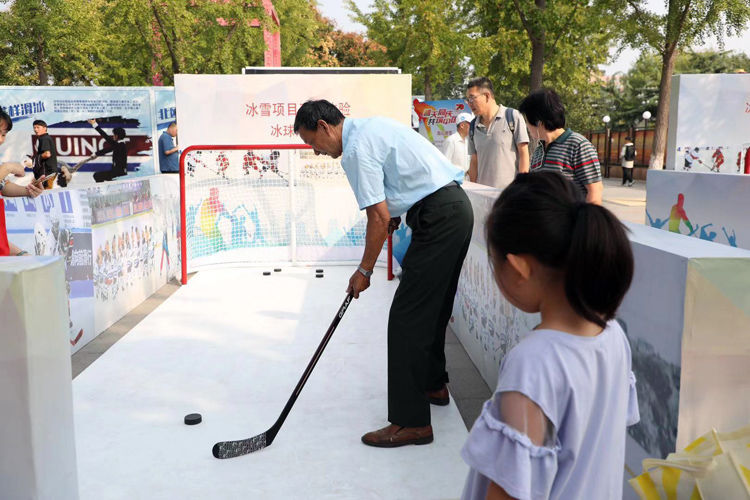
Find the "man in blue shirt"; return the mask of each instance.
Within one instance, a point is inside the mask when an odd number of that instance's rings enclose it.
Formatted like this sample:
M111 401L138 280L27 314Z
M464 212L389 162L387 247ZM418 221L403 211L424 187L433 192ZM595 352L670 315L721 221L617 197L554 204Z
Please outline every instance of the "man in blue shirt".
M346 119L330 101L307 101L301 106L295 118L294 131L317 153L339 158L360 208L366 211L367 218L365 250L360 264L349 280L348 291L356 298L369 287L372 271L387 235L400 225L400 216L406 212L406 222L412 229L411 243L403 260L401 281L392 302L388 326L388 420L392 424L362 436L363 443L381 448L433 442L429 404L447 405L449 401L444 349L445 331L450 318L459 275L470 241L473 224L473 214L470 202L460 186L464 177L463 171L451 164L431 143L408 127L388 118Z
M179 173L179 150L175 143L174 139L177 134L177 126L176 122L171 122L159 138L158 144L159 152L159 159L160 171L163 173Z

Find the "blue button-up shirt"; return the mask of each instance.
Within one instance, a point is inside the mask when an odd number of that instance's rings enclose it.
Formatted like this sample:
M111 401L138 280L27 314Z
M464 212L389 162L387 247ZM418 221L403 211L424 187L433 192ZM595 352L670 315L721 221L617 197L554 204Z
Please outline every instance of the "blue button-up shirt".
M356 197L360 210L385 200L391 217L399 216L408 211L414 204L452 181L463 183L464 172L450 163L442 153L425 138L407 126L387 118L375 117L363 119L348 119L344 121L342 133L343 150L341 163Z
M173 137L165 130L159 138L158 143L160 172L179 172L179 159L180 155L179 151L169 155L165 155L165 151L175 148L175 146Z

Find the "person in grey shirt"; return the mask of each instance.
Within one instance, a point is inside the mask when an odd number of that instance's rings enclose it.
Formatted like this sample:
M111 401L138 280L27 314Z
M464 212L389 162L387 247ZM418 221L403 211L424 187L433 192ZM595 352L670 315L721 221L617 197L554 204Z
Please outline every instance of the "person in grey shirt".
M468 173L470 181L502 189L513 181L517 172L524 173L529 171L529 138L524 118L517 110L496 104L492 83L487 77L481 77L468 81L466 99L476 118L472 123L468 141L470 164Z

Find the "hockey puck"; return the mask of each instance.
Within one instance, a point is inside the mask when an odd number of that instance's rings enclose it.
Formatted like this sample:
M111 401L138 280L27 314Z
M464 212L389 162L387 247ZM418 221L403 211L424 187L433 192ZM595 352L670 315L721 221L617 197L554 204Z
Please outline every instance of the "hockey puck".
M196 413L191 413L193 414L189 414L184 417L184 423L187 425L196 425L202 422L202 417L200 414Z
M264 276L268 276L272 274L271 273L270 271L264 271L263 274Z
M280 268L276 268L275 267L274 272L280 272L283 270Z
M316 273L322 273L325 271L322 269L316 269Z
M316 274L316 278L322 278L325 276L322 273L320 274Z

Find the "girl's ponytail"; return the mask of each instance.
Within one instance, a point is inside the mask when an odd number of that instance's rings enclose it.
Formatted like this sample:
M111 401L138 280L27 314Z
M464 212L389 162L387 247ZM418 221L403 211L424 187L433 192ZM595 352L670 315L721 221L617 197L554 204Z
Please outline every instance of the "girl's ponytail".
M624 226L610 211L600 206L588 203L575 203L571 208L573 221L570 244L566 260L564 282L566 296L573 309L586 319L604 328L606 321L613 319L632 281L633 269L633 261L632 250Z
M545 266L564 272L564 286L567 299L575 311L586 319L603 327L607 321L613 318L632 281L633 261L631 246L622 223L606 208L584 202L578 189L560 174L553 172L540 172L529 174L519 174L514 182L505 189L495 203L486 223L488 250L494 258L504 258L508 253L532 255Z

